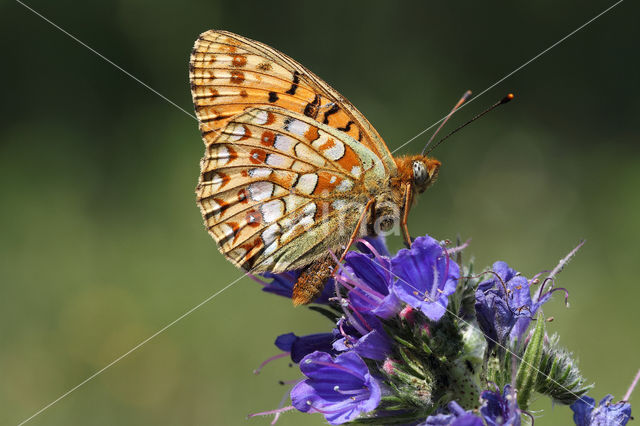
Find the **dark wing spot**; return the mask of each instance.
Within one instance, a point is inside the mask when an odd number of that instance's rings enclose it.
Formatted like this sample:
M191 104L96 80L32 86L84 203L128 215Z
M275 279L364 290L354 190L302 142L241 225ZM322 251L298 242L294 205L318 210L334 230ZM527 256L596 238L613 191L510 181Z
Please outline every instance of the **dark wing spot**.
M269 102L272 103L276 102L279 98L276 92L269 92Z
M244 81L245 77L244 78L244 73L240 71L231 71L231 73L230 82L236 84L240 84Z
M337 130L340 130L346 132L350 131L352 124L354 124L353 121L349 121L346 125L347 126L337 128Z
M263 71L267 71L271 70L272 67L271 63L267 62L261 62L257 67L258 69Z
M286 91L287 94L294 95L298 87L300 73L296 70L297 71L294 71L292 84L289 90Z
M289 131L289 127L292 121L293 120L289 117L286 117L284 120L283 125L284 123L284 129L288 131Z
M306 105L304 111L304 115L315 119L319 111L320 101L320 96L316 93L314 100Z
M235 67L243 67L247 64L247 60L246 56L240 55L233 55L232 60L232 66Z
M324 113L324 118L323 123L325 124L329 124L329 116L334 114L338 112L340 109L337 104L334 104L329 110Z
M210 170L208 171L203 173L202 176L204 182L207 182L212 180L216 172L214 171L216 170Z
M292 192L293 190L297 184L299 180L300 176L300 174L296 174L290 188ZM294 150L295 152L295 148L294 146Z

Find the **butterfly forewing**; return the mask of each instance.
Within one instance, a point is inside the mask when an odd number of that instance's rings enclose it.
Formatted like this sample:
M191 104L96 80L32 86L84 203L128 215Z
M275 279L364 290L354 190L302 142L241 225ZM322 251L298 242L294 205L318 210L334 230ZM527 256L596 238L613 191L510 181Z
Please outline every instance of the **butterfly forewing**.
M211 143L230 118L251 106L262 105L273 105L306 115L324 124L342 131L366 146L382 160L389 173L393 173L396 167L390 152L377 132L360 112L335 90L296 61L266 45L229 32L212 30L202 34L196 42L191 56L190 75L193 98L205 144Z

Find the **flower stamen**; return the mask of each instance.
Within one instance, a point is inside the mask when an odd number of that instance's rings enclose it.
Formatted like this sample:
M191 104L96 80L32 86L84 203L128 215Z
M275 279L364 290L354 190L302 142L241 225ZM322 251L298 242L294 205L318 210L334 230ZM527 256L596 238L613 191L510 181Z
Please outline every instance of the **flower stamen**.
M257 368L252 371L255 375L259 374L264 367L271 362L276 360L290 355L290 352L283 352L281 353L268 358L260 364Z

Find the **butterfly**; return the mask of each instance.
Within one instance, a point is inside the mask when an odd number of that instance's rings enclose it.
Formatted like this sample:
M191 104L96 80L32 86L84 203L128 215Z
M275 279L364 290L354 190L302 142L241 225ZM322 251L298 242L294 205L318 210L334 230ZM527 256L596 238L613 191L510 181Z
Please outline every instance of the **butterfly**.
M362 114L343 96L306 68L286 55L264 44L230 32L211 30L204 33L196 40L190 59L189 73L192 96L205 148L196 195L207 228L224 256L235 265L252 273L302 271L294 287L292 299L295 305L310 303L320 292L342 258L358 238L387 231L399 223L406 243L411 244L407 223L408 213L418 194L423 192L436 180L441 162L423 154L394 157L379 134ZM341 259L337 260L334 253L341 253Z

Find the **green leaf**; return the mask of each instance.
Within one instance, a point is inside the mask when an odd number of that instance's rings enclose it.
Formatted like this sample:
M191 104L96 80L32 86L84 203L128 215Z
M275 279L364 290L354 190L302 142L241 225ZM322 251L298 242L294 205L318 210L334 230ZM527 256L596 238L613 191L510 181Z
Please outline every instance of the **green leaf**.
M418 361L414 359L407 349L399 346L398 351L405 363L405 366L415 373L415 375L423 379L426 377L425 372Z
M413 350L417 349L412 343L396 335L392 335L394 339L395 340L401 344L401 345Z
M527 346L516 375L516 388L518 392L518 405L521 410L527 410L529 401L533 390L534 390L542 357L545 332L545 321L541 312L536 319L536 326L532 336Z

